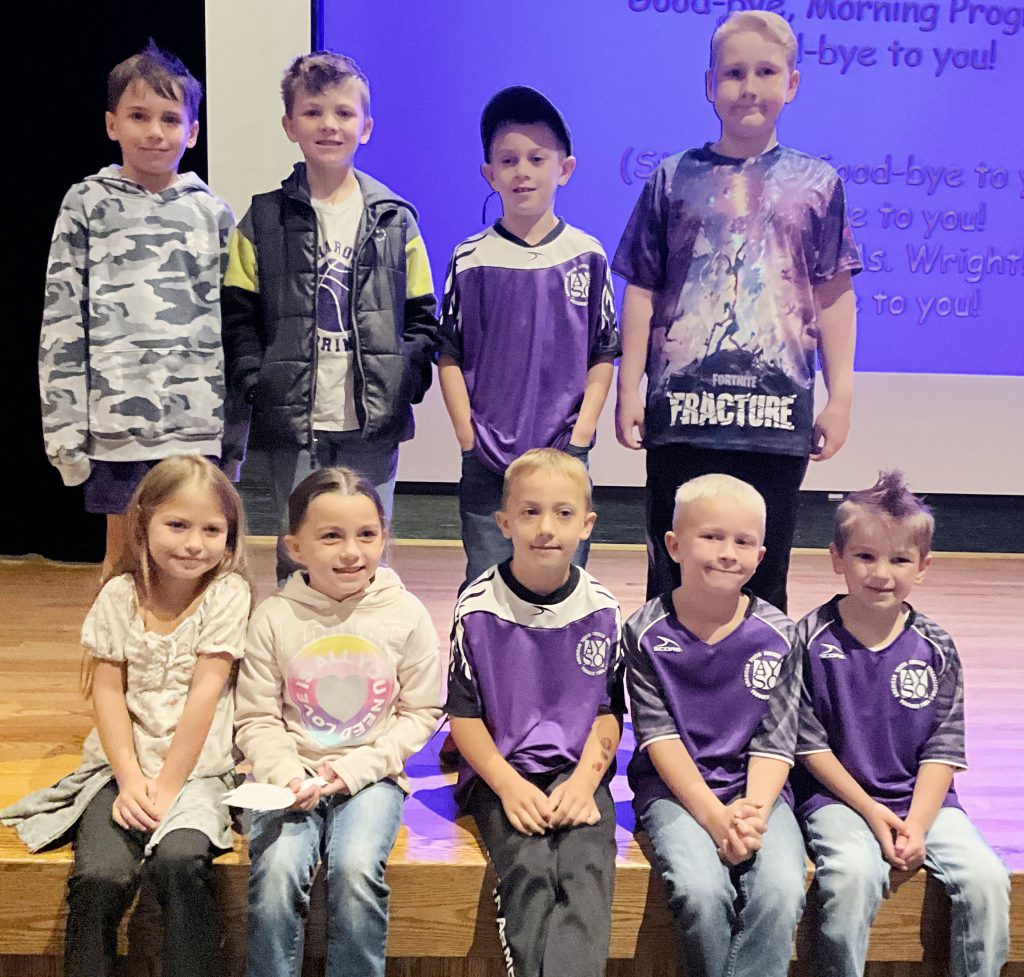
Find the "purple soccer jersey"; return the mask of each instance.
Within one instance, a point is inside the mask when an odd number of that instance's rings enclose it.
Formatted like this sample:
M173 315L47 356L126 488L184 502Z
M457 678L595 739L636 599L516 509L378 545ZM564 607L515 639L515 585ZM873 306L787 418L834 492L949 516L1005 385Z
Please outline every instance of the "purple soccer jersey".
M537 245L530 246L497 224L457 245L449 264L442 307L439 352L458 361L464 374L476 437L475 452L483 463L500 473L525 450L542 447L566 448L582 404L588 370L600 360L611 360L621 354L607 257L596 239L562 221Z
M584 571L572 566L569 581L555 593L543 596L530 592L513 578L509 561L488 571L467 587L456 604L446 710L451 716L482 719L500 754L521 774L556 773L577 765L594 721L600 713L624 713L620 640L621 620L617 600ZM460 763L456 800L463 806L478 775L463 759Z
M650 601L627 620L623 634L627 687L637 747L628 769L628 780L634 792L634 807L638 818L655 799L674 797L649 758L647 747L654 741L679 738L710 789L724 804L743 794L748 763L750 756L768 756L792 764L797 728L800 685L798 655L791 654L795 625L779 610L752 595L745 619L730 635L713 645L696 638L677 618L670 593ZM787 788L782 796L792 801Z
M900 635L883 650L865 649L842 624L838 596L805 617L798 625L798 640L804 659L797 756L830 751L869 795L902 818L908 814L919 768L923 762L942 762L958 768L965 768L962 668L951 637L930 619L912 610ZM798 817L804 818L837 799L799 765L793 775ZM952 784L942 806L961 807Z
M847 219L843 184L833 168L819 159L779 145L752 160L738 160L718 155L706 146L665 159L645 186L617 249L612 270L631 284L654 293L647 367L646 446L683 443L709 448L806 455L811 447L817 322L813 288L843 272L857 273L862 267Z

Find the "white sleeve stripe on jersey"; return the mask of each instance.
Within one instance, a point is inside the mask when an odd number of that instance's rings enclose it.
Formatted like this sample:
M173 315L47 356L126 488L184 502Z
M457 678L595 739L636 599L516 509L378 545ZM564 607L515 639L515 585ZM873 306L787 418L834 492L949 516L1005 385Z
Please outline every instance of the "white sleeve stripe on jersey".
M659 623L668 616L666 612L662 611L658 616L649 623L637 637L637 645L639 646L642 642L648 630L649 630L655 625Z
M807 756L817 754L833 752L831 749L826 748L822 749L806 749L802 750L798 749L794 751L796 756Z
M638 744L637 747L640 751L644 751L653 743L670 740L680 740L681 738L678 733L671 734L666 733L652 736Z
M822 632L828 630L835 622L831 620L828 620L823 623L808 638L808 647L813 643Z
M919 763L919 766L928 763L937 763L953 767L960 770L964 770L968 769L967 764L962 761L937 757L930 757L928 758L922 758Z
M942 663L940 672L944 672L948 663L947 655L941 645L923 631L915 624L910 629L914 631L930 645L932 646Z
M758 752L752 751L748 753L748 757L760 757L774 759L783 761L790 767L794 766L794 761L791 757L781 754L757 751Z
M792 650L792 639L779 630L776 626L756 612L750 615L769 627L783 639L788 647Z

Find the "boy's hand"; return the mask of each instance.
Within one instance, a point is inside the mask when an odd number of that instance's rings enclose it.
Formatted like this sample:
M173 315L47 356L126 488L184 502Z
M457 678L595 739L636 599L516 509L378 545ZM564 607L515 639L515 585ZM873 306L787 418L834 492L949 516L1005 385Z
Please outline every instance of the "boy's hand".
M287 785L296 798L288 810L309 812L314 809L319 801L321 793L321 787L317 784L313 784L303 789L302 786L303 780L294 777Z
M320 797L325 797L337 794L349 795L349 791L346 783L325 760L317 769L316 774L328 783L326 786L320 788Z
M551 805L546 793L516 773L499 793L505 814L515 830L525 835L537 835L544 834L551 818Z
M643 446L645 413L643 401L636 391L628 392L619 390L615 411L615 426L617 439L622 446L634 450L641 450Z
M909 818L903 822L903 831L898 834L894 846L896 855L903 860L905 866L903 870L909 873L915 872L923 865L926 852L925 833L921 826Z
M761 847L761 835L768 829L761 812L761 806L741 796L727 805L719 803L716 809L701 822L715 843L720 859L727 864L734 865L742 863Z
M850 410L828 402L819 414L814 423L810 458L814 461L826 461L833 457L843 446L848 436L850 425Z
M593 793L573 775L554 788L549 796L551 815L548 826L553 829L597 824L600 820L600 813Z
M891 866L901 871L907 871L906 860L897 848L894 838L902 838L906 836L906 827L904 821L884 805L876 803L873 811L866 819L869 827L879 843L884 860Z
M111 815L114 821L123 828L150 831L159 826L160 814L153 801L151 794L154 789L153 782L141 776L119 785L119 793L112 806Z

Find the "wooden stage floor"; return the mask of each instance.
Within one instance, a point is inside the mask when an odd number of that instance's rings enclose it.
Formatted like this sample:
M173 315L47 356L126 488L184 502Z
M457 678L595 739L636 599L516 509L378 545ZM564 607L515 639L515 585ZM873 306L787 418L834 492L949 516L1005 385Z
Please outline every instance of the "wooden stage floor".
M954 635L966 669L968 770L957 778L958 790L969 813L1012 870L1024 870L1024 558L939 556L935 559L926 581L914 594L916 606L942 623ZM29 761L56 760L78 752L91 724L89 710L78 690L79 628L97 586L98 568L92 565L62 565L35 558L0 561L0 774L6 767L0 806L30 786L9 773L37 766ZM455 593L463 568L462 550L456 546L418 543L394 545L391 560L407 585L428 607L443 644L447 638ZM644 602L645 554L636 547L594 547L589 570L618 596L625 616ZM842 582L833 573L826 553L795 552L790 582L791 612L798 616L829 597ZM424 824L438 825L452 816L449 779L438 776L433 761L435 742L409 763L422 798L411 800L409 808L423 807ZM260 599L273 589L273 545L258 539L253 546L256 592ZM623 846L628 842L631 819L624 775L614 783ZM618 755L620 772L625 770L629 737ZM407 810L406 821L416 817L415 810ZM40 786L37 770L31 786Z

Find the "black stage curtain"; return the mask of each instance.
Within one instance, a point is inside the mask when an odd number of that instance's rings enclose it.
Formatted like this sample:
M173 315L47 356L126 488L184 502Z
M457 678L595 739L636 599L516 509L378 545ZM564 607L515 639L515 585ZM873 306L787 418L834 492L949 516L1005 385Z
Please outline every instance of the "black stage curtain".
M24 213L17 223L8 223L8 282L14 305L6 310L6 333L11 339L4 416L12 436L11 450L1 457L5 520L0 538L0 555L39 554L60 561L100 561L103 551L104 517L84 514L80 489L66 489L43 453L36 367L47 255L54 222L64 193L72 184L112 162L120 162L118 147L107 139L104 121L106 76L113 65L144 47L149 37L177 54L200 81L206 83L204 0L176 0L168 5L135 0L46 3L28 1L18 13L17 39L13 30L8 36L8 56L13 62L7 74L5 139L9 174L5 182L9 212ZM197 146L186 153L181 166L207 177L205 101Z

